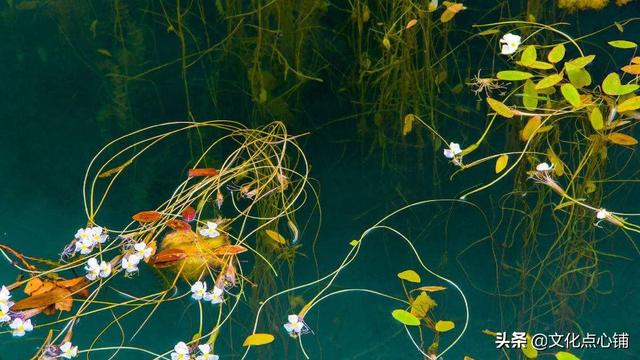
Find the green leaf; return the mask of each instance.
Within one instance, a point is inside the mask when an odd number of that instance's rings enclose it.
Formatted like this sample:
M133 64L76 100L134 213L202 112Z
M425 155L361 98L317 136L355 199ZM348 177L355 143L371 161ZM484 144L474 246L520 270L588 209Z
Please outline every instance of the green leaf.
M528 66L531 68L541 70L547 70L552 69L555 67L551 64L546 62L540 61L535 61Z
M561 74L553 74L541 79L535 86L535 90L539 90L551 87L562 81L563 77Z
M578 357L570 353L562 351L556 353L555 356L557 360L581 360Z
M566 83L561 86L561 92L564 97L573 107L577 107L581 105L581 102L580 95L577 90L572 84Z
M505 71L501 71L496 74L496 77L499 79L509 81L514 81L525 80L530 78L533 77L533 74L527 72L511 70L507 70Z
M411 282L416 283L420 283L421 279L418 273L413 270L406 270L397 274L397 276L401 279Z
M589 116L589 119L593 129L597 131L601 130L604 126L604 122L602 113L601 112L598 107L594 107Z
M634 96L624 101L617 106L617 111L621 113L623 112L636 110L640 108L640 97L638 96Z
M359 240L354 240L356 239L352 240L349 243L350 245L354 247L358 245L359 244Z
M398 321L403 324L409 326L419 326L420 324L420 320L410 313L405 310L401 309L397 309L392 312L392 316Z
M268 344L274 341L274 337L272 334L264 333L254 333L256 334L249 335L244 341L243 346L258 346Z
M574 59L568 62L570 64L578 68L582 68L589 64L590 63L595 59L595 55L587 55L589 56L585 56Z
M592 80L590 73L583 68L577 67L568 63L565 66L566 73L569 80L576 88L580 88L591 85Z
M621 84L619 75L616 73L610 73L603 81L602 88L605 93L609 95L614 95L618 96L628 94L640 88L640 86L636 84Z
M524 85L523 102L523 104L527 110L532 110L538 107L538 94L535 88L535 84L531 80L527 80Z
M520 60L520 64L524 66L528 66L537 60L537 53L535 47L536 46L530 45L525 48L523 52Z
M446 332L451 330L455 328L455 323L452 321L443 321L441 320L435 323L435 330L439 332Z
M563 44L559 44L555 46L554 46L547 56L548 61L552 63L557 63L563 59L565 55L566 50L564 45Z
M608 44L613 47L623 49L627 49L636 48L637 44L633 42L625 40L616 40L612 41L609 41Z
M488 105L497 113L502 116L506 118L511 118L515 115L513 111L508 106L501 102L492 98L488 97L487 100Z

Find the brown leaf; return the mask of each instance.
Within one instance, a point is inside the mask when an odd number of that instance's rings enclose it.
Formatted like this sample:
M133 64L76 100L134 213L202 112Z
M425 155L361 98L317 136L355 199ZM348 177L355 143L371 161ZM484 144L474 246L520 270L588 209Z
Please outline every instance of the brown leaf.
M607 136L608 140L616 144L620 145L629 146L635 145L639 142L636 139L628 135L621 133L617 133L613 132L615 133L609 133Z
M53 289L47 292L38 295L34 295L16 302L11 308L14 311L24 310L37 308L50 306L62 301L64 301L67 297L71 298L71 292L65 288L59 287L54 287Z
M184 221L176 219L172 219L167 222L167 226L176 231L188 231L192 229L190 224Z
M238 245L225 245L217 248L213 250L213 254L216 255L235 255L246 252L248 248Z
M155 211L142 211L132 216L132 219L141 223L155 222L156 221L160 219L162 215L159 212Z
M415 290L423 291L428 292L436 292L446 290L446 287L440 286L423 286L416 289Z
M43 286L43 281L38 278L39 277L34 277L28 281L24 291L25 294L30 295L41 287Z

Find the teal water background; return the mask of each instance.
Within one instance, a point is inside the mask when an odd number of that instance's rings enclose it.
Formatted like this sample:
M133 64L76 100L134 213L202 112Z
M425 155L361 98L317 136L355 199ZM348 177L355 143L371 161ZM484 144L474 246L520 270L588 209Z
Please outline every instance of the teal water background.
M81 190L84 171L93 154L112 138L143 126L186 117L178 71L166 72L153 78L154 86L144 83L132 83L130 90L134 95L129 124L99 123L97 111L108 98L104 75L87 61L87 56L96 56L92 48L60 31L61 25L43 9L4 16L0 28L0 126L0 226L1 242L34 256L55 258L85 220ZM335 96L337 90L330 82L310 85L303 90L305 111L291 128L295 132L311 131L302 142L313 167L312 176L318 183L324 216L316 253L321 274L332 271L349 249L348 243L385 214L409 202L432 198L455 198L463 188L478 183L484 175L458 177L449 183L446 159L429 147L423 148L425 163L417 169L414 155L397 156L393 167L382 168L380 155L367 151L349 123L332 121L349 115L349 100ZM480 250L471 256L457 257L468 244L487 235L488 230L479 213L468 207L447 205L418 207L394 222L410 234L429 267L459 284L469 300L472 318L467 334L445 359L460 359L467 354L477 359L497 359L500 355L482 329L513 331L522 329L500 329L499 305L495 298L478 290L477 286L490 286L494 271L489 254ZM399 324L388 315L397 304L364 294L338 295L322 305L307 320L315 333L304 338L313 359L420 359ZM609 350L586 352L582 359L640 359L638 269L637 254L629 253L630 261L609 261L601 266L615 274L614 291L598 298L579 320L585 331L614 333L624 331L631 333L631 347L628 351ZM103 215L104 225L117 227L127 222L132 213L158 205L181 180L189 153L183 137L149 157L144 164L133 167ZM360 259L341 276L335 287L356 287L376 289L400 295L402 290L395 273L418 265L407 248L392 237L374 234L364 246ZM179 340L187 339L196 320L196 309L186 301L179 308L165 307L131 344L148 346L155 351L166 351ZM2 333L0 359L27 359L46 334L40 329L19 340ZM251 111L229 100L217 106L203 102L196 108L197 119L228 118L243 121ZM255 353L255 358L302 358L293 341L286 339L278 323L269 325L281 335L272 354ZM463 320L460 297L451 291L438 297L439 312L461 325ZM313 280L317 275L307 234L302 234L303 252L309 256L297 262L296 279L300 282ZM572 19L584 31L604 25L603 21L628 15L621 10L611 9L607 12ZM108 315L79 322L88 331L78 333L78 345L91 340L87 333L111 320ZM240 353L224 339L218 349L222 359L239 358ZM0 283L10 283L17 274L5 263L0 270ZM481 208L490 209L493 199L485 196L473 199ZM620 203L634 210L635 189ZM121 352L116 359L141 359L138 353ZM432 169L442 171L440 184L434 188ZM153 283L157 279L143 274L138 281ZM458 129L440 129L454 139ZM117 332L107 336L111 344L118 341ZM443 336L442 345L452 340L454 333ZM553 332L553 323L536 331ZM239 330L233 340L236 345L243 335ZM632 5L627 11L638 11L638 5ZM104 10L96 6L97 19ZM625 36L639 33L630 28ZM169 45L158 53L170 52ZM36 317L35 324L47 321ZM424 278L441 284L423 273ZM227 81L233 84L233 73Z

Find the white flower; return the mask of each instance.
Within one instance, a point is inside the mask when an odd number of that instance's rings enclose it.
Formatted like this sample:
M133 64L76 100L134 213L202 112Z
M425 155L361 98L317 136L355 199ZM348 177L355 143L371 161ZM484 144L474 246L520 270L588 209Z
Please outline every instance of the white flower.
M597 219L601 220L606 219L609 215L610 217L610 211L609 213L606 209L602 208L603 209L599 209L596 214Z
M75 252L79 252L83 255L86 255L92 252L93 248L95 244L91 239L80 239L82 240L77 240L75 243Z
M13 330L11 335L19 337L23 336L28 332L32 331L33 327L30 319L23 321L23 320L19 318L15 318L11 323L9 326Z
M61 352L60 357L67 359L75 358L77 356L78 348L77 346L73 346L71 342L67 341L68 342L63 343L59 348Z
M10 291L3 285L1 289L0 290L0 305L4 305L5 306L10 307L14 305L14 302L10 301L11 297Z
M444 150L444 156L450 159L452 159L456 156L462 152L460 145L457 143L451 142L448 148Z
M0 323L4 323L9 322L11 321L11 317L7 314L9 314L9 308L8 306L4 304L0 304Z
M223 296L222 296L224 291L223 288L218 288L220 287L215 286L212 292L207 292L209 293L204 294L204 300L207 301L211 301L212 304L216 304L220 303L224 301Z
M92 232L91 229L93 228L80 228L82 229L78 229L75 235L75 239L79 240L80 241L87 240L91 240L92 236Z
M186 360L190 358L190 352L188 347L185 343L181 341L174 346L174 352L171 353L171 359L174 360Z
M218 230L217 232L218 224L215 222L207 221L207 225L206 227L202 227L199 231L201 235L206 237L213 238L220 236L220 234Z
M121 266L126 272L127 273L132 273L138 271L138 267L137 266L139 263L141 259L138 255L134 254L131 254L131 255L123 257L121 262Z
M211 349L209 344L202 344L204 345L199 345L198 347L201 353L202 354L198 356L197 355L196 360L218 360L220 356L212 354L211 353Z
M91 238L94 243L98 243L102 244L103 243L107 240L108 236L104 231L103 227L97 226L95 227L89 228L87 229L90 233Z
M134 245L134 248L136 252L136 254L140 259L144 259L147 260L152 256L154 252L154 248L147 246L146 242L139 242Z
M301 334L302 333L305 326L304 322L298 317L298 315L293 314L288 316L288 323L285 323L284 326L285 330L290 334L288 335L295 337Z
M200 300L205 296L207 287L206 282L197 281L191 286L192 298L196 300Z
M521 36L510 33L506 33L499 42L503 44L501 48L501 55L510 55L516 52L518 48L521 44Z
M96 258L90 258L87 262L85 269L87 271L86 278L91 281L95 281L98 277L107 278L111 273L111 264L107 262L103 261L99 264Z
M553 166L551 166L547 163L546 162L542 162L536 166L536 170L540 172L544 172L551 171L553 168Z

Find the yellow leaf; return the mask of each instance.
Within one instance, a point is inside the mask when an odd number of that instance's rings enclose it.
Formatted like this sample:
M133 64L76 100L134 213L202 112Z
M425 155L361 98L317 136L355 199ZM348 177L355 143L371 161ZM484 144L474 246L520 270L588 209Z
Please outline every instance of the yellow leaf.
M409 21L406 26L405 29L409 29L415 26L418 22L418 20L417 19L413 19Z
M427 312L436 307L437 303L425 292L423 290L411 303L411 314L418 318L422 318L426 316Z
M528 141L534 133L536 130L541 124L541 117L539 116L534 116L529 119L522 130L520 134L520 137L522 141Z
M547 56L548 61L552 63L556 63L560 61L564 58L566 50L564 45L563 44L559 44L559 45L554 46Z
M589 116L589 119L593 129L597 131L601 130L604 126L604 122L602 113L601 112L598 107L594 107Z
M546 154L554 169L554 172L556 176L563 176L564 172L564 164L559 157L553 150L552 148L548 148Z
M440 19L442 23L445 23L453 19L453 18L456 14L462 10L466 9L462 3L450 3L442 14Z
M270 334L266 333L254 333L256 334L249 335L244 341L243 346L258 346L268 344L274 341L274 336Z
M413 123L416 117L412 114L408 114L404 117L403 124L402 135L405 136L412 132L413 127Z
M488 105L497 113L502 116L506 118L511 118L515 115L513 111L507 106L503 103L499 101L489 97L488 96L487 101Z
M496 161L495 168L495 172L496 174L501 172L507 165L509 158L507 154L502 154Z
M357 240L353 240L349 242L350 245L354 247L358 245L359 243L359 241Z
M451 321L445 321L439 320L435 325L435 330L439 332L446 332L451 330L455 328L455 323Z
M542 79L536 84L535 89L538 90L545 89L553 86L562 81L563 77L561 74L552 74Z
M536 348L532 346L531 337L530 335L526 335L526 342L525 346L521 348L522 351L527 358L532 359L536 359L538 355L538 352Z
M578 357L570 353L562 351L556 353L555 356L557 360L580 360Z
M265 232L269 238L281 244L286 244L286 240L282 235L275 231L267 229Z
M615 133L609 133L607 136L608 140L615 144L627 146L631 146L637 144L638 142L636 139L628 135L621 133L613 132Z
M384 47L388 50L390 50L391 46L391 43L388 37L385 36L383 39L382 43Z
M635 75L640 75L640 64L631 64L629 65L624 66L620 69L624 72Z
M421 279L418 273L413 270L406 270L396 274L399 278L407 281L416 283L420 283Z
M621 113L623 112L636 110L640 108L640 96L634 96L624 101L617 106L617 111Z

